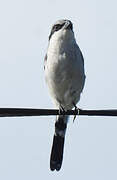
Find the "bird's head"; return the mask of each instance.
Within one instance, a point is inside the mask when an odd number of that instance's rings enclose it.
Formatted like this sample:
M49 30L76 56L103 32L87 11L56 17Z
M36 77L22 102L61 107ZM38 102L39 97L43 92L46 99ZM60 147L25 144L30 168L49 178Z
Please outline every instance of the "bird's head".
M49 37L49 39L50 41L53 37L60 38L68 36L69 38L69 36L73 36L74 35L73 30L73 25L71 21L69 20L68 20L62 19L64 20L59 20L54 23L56 24L53 24Z

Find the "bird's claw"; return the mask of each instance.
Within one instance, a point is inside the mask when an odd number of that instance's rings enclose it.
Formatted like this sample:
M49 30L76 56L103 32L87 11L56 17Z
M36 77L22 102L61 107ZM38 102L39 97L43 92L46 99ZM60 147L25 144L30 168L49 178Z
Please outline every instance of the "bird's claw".
M80 109L73 103L74 107L75 107L74 112L75 110L75 114L73 118L73 124L76 118L76 115L80 115L79 114Z
M65 110L63 107L63 106L60 105L59 111L59 115L64 115L66 111Z

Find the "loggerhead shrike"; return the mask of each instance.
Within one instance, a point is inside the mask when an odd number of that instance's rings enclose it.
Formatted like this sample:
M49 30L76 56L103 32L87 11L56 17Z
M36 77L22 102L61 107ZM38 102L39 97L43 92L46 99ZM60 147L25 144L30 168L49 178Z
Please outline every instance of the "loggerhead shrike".
M76 109L76 104L80 99L80 95L83 89L85 81L84 64L84 60L81 51L76 42L74 35L72 22L69 20L58 20L52 27L51 34L50 32L49 39L49 43L47 53L45 57L44 67L45 71L45 77L49 90L54 102L56 108L59 108L60 112L62 111L71 110L74 106ZM56 118L55 127L55 131L53 139L53 143L51 152L50 163L50 168L52 171L56 169L58 172L60 169L62 164L64 147L65 135L66 129L67 127L68 117L69 116L60 114Z

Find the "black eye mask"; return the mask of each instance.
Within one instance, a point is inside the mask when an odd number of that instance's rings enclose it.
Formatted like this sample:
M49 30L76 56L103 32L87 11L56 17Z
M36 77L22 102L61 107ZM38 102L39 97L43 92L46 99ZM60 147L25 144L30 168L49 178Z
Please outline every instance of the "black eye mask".
M63 27L65 23L63 24L58 24L54 25L49 36L49 41L54 32L58 31L59 30Z

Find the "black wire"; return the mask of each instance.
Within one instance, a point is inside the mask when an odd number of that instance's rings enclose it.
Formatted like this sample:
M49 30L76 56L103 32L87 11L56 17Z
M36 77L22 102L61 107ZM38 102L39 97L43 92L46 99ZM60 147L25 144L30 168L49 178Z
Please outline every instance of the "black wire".
M40 109L24 108L0 108L0 117L10 117L27 116L44 116L55 115L59 115L59 110L55 109ZM73 110L69 110L65 112L63 112L63 114L68 115L77 115L94 116L117 116L117 109L107 110L84 110L80 109L77 111Z

